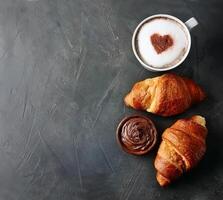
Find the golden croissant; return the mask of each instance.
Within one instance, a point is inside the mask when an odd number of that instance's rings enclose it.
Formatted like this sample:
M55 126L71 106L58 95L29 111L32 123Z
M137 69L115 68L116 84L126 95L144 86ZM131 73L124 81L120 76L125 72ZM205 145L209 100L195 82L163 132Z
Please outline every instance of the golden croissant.
M138 82L133 87L130 93L126 96L124 100L126 105L138 109L145 110L152 113L163 116L170 116L178 114L183 112L187 109L193 104L202 101L205 97L205 93L193 80L173 74L164 74L164 75L157 77Z
M157 171L157 180L161 186L165 186L169 184L179 177L184 173L195 167L202 158L205 153L206 149L206 140L207 130L205 126L205 119L202 117L197 115L187 119L181 119L176 122L169 128L165 130L162 136L162 141L157 154L154 165Z

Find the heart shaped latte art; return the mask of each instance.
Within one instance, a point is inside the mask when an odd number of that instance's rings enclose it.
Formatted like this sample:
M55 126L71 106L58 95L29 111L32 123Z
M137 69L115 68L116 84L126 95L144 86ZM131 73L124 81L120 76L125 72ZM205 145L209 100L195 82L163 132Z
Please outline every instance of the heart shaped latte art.
M163 52L173 45L173 40L171 36L169 35L163 35L163 36L157 33L154 33L150 38L152 44L158 55L159 54Z

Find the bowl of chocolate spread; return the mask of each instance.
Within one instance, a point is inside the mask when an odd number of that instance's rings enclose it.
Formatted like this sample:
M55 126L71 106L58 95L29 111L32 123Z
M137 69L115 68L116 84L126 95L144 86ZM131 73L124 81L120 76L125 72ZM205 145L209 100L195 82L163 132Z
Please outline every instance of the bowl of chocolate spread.
M154 123L147 117L139 115L133 115L131 116L125 117L119 124L117 128L116 134L116 138L118 143L125 152L135 155L142 155L148 153L154 146L157 140L157 132Z

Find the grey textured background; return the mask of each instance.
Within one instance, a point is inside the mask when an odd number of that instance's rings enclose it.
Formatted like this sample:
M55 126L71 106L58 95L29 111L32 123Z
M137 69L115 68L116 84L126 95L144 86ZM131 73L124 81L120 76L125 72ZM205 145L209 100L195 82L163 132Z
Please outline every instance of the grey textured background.
M223 0L177 0L173 1L161 0L0 0L0 200L86 200L90 199L153 200L159 199L214 200L223 199L223 149L223 124L222 120L223 110L223 68L222 64L223 30ZM183 114L175 117L167 118L160 117L142 112L153 119L160 133L177 119L194 114L201 114L206 117L209 133L207 141L208 147L206 156L197 168L166 189L160 188L156 181L153 163L157 148L147 156L137 157L126 154L119 148L115 140L115 130L119 121L126 115L139 112L125 107L123 103L123 97L129 90L134 82L150 77L156 76L163 73L151 73L140 66L133 54L131 48L131 37L134 29L141 20L153 14L167 13L178 17L184 21L192 16L196 17L201 25L192 31L192 46L190 54L184 63L173 72L193 78L206 90L208 97L206 101L192 108Z

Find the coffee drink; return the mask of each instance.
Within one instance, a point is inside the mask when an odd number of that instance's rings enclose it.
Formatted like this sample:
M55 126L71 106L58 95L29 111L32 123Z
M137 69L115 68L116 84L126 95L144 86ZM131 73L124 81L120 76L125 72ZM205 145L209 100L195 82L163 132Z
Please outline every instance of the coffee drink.
M189 39L184 26L175 20L167 17L156 17L149 20L142 24L137 33L135 43L137 53L141 60L146 64L152 67L157 68L163 68L172 66L180 62L183 58L187 51L189 47Z

